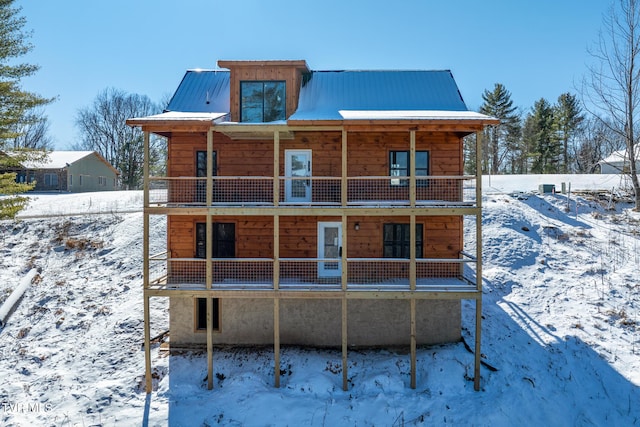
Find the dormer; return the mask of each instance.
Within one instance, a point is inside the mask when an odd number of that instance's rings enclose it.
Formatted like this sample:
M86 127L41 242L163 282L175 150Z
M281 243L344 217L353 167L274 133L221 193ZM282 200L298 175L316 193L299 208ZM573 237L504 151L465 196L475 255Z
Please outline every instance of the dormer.
M218 67L230 69L230 103L231 121L243 123L269 123L286 121L297 109L299 93L303 74L310 72L305 60L241 61L218 60Z

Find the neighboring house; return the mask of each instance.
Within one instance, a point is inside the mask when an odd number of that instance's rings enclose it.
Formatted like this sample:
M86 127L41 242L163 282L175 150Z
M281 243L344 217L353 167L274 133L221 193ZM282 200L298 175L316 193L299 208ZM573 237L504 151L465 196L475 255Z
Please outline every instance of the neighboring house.
M630 164L626 149L622 150L616 151L606 158L598 162L594 168L594 172L604 174L619 174L624 173L628 174L630 171ZM636 159L636 171L640 171L640 160ZM636 156L640 155L639 151L640 147L636 147Z
M119 172L96 151L52 151L41 161L23 161L19 167L7 168L2 172L16 172L16 182L37 182L34 191L75 192L110 191L117 189ZM13 155L9 151L7 155Z
M310 71L305 61L218 61L223 70L187 72L163 114L127 120L128 125L143 128L147 150L151 132L167 137L168 155L167 176L145 176L144 285L147 392L151 390L149 331L149 298L170 298L170 346L176 348L207 344L209 388L213 385L212 352L213 345L274 345L274 376L277 387L280 379L280 344L342 347L343 388L347 389L347 351L351 347L406 346L411 350L411 385L415 388L415 346L461 340L461 300L470 299L476 302L475 387L479 389L481 301L481 246L481 175L463 176L463 137L475 133L479 142L484 126L498 123L497 119L468 110L450 71ZM150 254L149 215L167 216L165 253ZM464 244L465 224L471 228L473 241Z

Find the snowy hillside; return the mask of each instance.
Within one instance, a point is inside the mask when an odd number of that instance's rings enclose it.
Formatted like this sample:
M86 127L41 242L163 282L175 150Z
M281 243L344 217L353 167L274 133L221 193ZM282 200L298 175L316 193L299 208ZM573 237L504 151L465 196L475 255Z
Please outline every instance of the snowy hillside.
M214 355L215 389L206 390L206 355L167 356L156 343L152 351L155 390L148 398L144 391L144 366L142 312L142 196L137 192L42 196L33 201L21 222L0 221L0 305L32 267L40 272L39 278L28 290L0 334L0 425L74 426L169 425L175 426L222 425L247 426L282 425L342 426L465 425L488 426L539 425L552 426L581 425L640 426L640 215L616 200L527 193L535 181L528 176L518 185L512 176L500 184L501 177L494 177L484 199L484 287L483 360L497 371L482 367L482 392L473 391L473 356L462 343L418 349L418 389L409 388L409 356L408 351L352 351L349 355L350 391L343 392L339 351L283 348L281 389L273 388L273 353L270 348L218 350ZM167 330L167 302L163 299L152 299L152 336ZM465 301L463 319L465 341L473 347L473 304ZM40 215L91 212L100 214L40 218ZM590 182L582 187L610 189L616 185L606 181L601 187ZM165 220L152 217L152 229L162 230ZM517 187L525 192L512 195L513 187ZM470 229L466 240L476 237Z

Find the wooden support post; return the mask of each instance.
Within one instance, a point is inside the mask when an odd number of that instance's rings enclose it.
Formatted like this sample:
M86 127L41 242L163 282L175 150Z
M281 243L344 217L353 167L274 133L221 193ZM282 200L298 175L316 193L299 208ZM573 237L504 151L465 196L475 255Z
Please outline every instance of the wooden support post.
M416 134L415 130L410 130L410 142L409 165L409 188L410 206L415 209L416 203L416 177L415 173L416 169Z
M342 132L342 142L341 147L342 151L341 174L341 203L342 207L346 207L348 202L348 160L347 131L343 129Z
M211 209L213 200L213 130L209 129L207 136L207 168L206 191L206 204L208 208L206 216L206 246L205 250L206 258L206 290L212 290L213 272L212 258L213 252L213 229ZM207 345L207 376L208 382L207 386L210 391L213 387L213 313L213 299L208 295L206 299Z
M411 369L410 378L411 376L410 384L412 389L416 389L416 372L417 368L416 363L416 335L417 331L416 320L416 300L411 297L410 302L410 363ZM410 214L410 263L409 274L410 290L415 292L417 281L417 269L416 258L418 254L416 252L416 218L414 214Z
M279 157L280 135L278 131L274 131L273 165L273 206L279 206L280 190L280 178L279 180L280 166Z
M280 318L279 314L280 310L280 300L277 296L274 300L274 386L278 389L280 386Z
M280 385L280 315L280 300L277 294L274 298L274 320L273 324L274 342L274 386L279 389ZM273 220L273 257L274 261L273 266L273 284L275 292L279 290L280 266L279 236L280 232L279 221L279 215L274 215Z
M349 232L348 227L348 217L343 214L342 219L342 226L343 234L342 238L341 271L341 286L343 293L342 301L341 330L342 362L343 384L343 390L348 391L348 338L348 303L346 297L346 292L348 288L348 249L348 236Z
M417 331L416 318L416 301L413 297L410 302L410 385L412 389L416 389L416 373L417 369L416 356L417 339L416 335ZM419 254L420 258L424 255L416 253L416 218L413 212L410 216L410 259L409 274L410 290L415 292L417 280L417 264L416 259ZM416 203L416 131L411 129L410 134L409 176L409 188L410 206L415 209Z
M145 294L143 298L144 298L144 321L145 325L144 330L144 337L145 359L145 371L146 393L148 394L152 392L152 382L151 361L150 338L150 310L149 303L150 297Z
M474 389L480 391L481 363L481 346L482 324L482 170L481 166L482 152L482 130L476 133L476 233L476 282L477 294L476 301L475 344Z
M152 393L151 351L150 348L150 316L149 297L146 291L149 287L150 280L149 269L150 246L149 237L149 215L148 211L149 203L149 164L150 158L149 153L150 133L145 130L143 144L144 144L143 181L143 277L143 301L144 333L145 365L145 376L146 394Z
M342 367L343 391L348 391L348 337L347 333L348 329L348 300L344 296L342 299L342 317L341 321L342 329Z
M416 335L417 331L416 322L416 299L410 299L410 318L411 316L410 325L410 332L411 336L410 349L410 356L411 360L410 367L411 371L410 376L410 387L415 390L416 386L417 369L416 354Z

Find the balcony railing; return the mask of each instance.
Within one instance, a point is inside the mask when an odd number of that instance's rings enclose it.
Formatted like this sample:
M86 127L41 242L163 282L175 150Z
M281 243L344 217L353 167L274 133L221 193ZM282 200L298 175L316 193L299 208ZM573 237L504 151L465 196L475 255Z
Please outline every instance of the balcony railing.
M381 177L347 177L345 202L347 206L408 206L411 202L411 192L410 179L406 177L385 176ZM343 193L342 179L338 177L279 177L278 182L278 191L277 203L281 205L316 206L341 206L343 202ZM212 206L274 206L274 177L215 176L213 179ZM475 206L475 176L430 176L415 178L415 204L422 206ZM206 206L206 178L180 177L151 177L149 183L149 197L151 206Z
M212 259L212 289L227 290L269 290L338 291L342 290L342 263L340 259L288 258L279 260L279 283L274 282L274 260L258 258ZM369 290L382 291L411 291L411 263L408 259L370 258L347 258L347 291ZM415 291L471 291L476 289L475 274L469 265L475 263L475 258L464 254L459 259L416 259L416 270ZM151 286L166 289L206 289L206 263L205 259L189 258L168 258L166 252L150 258L150 266Z

